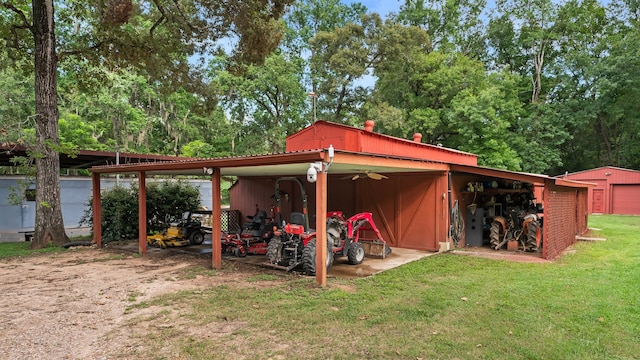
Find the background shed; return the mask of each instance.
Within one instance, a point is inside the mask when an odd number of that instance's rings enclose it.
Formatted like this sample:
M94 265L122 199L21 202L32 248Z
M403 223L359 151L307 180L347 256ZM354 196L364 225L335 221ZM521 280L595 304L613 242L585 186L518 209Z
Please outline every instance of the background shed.
M609 166L607 166L564 175L564 179L581 181L598 184L594 187L589 188L588 193L588 212L593 213L616 214L627 214L640 215L640 171Z

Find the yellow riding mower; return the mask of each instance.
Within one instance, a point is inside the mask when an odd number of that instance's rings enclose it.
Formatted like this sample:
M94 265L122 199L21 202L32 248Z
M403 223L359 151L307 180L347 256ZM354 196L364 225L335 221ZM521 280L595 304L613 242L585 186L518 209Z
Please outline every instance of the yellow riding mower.
M151 235L147 236L147 245L163 248L172 247L178 247L190 245L199 245L203 243L205 234L205 226L204 228L198 216L191 216L197 213L202 213L202 211L192 212L187 211L182 214L182 218L177 222L170 223L170 226L160 234Z

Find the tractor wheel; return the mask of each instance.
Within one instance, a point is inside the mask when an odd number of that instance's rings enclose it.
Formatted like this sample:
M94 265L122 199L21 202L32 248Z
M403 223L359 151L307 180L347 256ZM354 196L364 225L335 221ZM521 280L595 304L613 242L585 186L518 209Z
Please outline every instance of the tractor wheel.
M237 257L241 257L239 258L245 257L247 256L247 252L243 249L245 248L235 248L234 251L234 255Z
M274 264L278 264L282 259L282 239L279 237L272 238L267 247L267 251L266 256L270 263Z
M528 224L526 250L531 251L539 251L541 233L540 225L537 221L533 221Z
M353 265L357 265L362 263L365 257L365 251L361 243L357 242L354 242L349 245L349 247L347 251L347 255L349 264Z
M316 275L316 239L314 239L309 241L302 251L302 263L304 272L308 275ZM333 263L333 253L331 249L330 244L327 244L326 267L327 272L331 267Z
M497 246L501 243L500 234L500 230L501 226L499 222L494 222L491 224L490 231L490 240L491 248L498 250Z
M203 243L204 239L204 233L203 233L200 231L195 231L190 235L189 242L192 245L199 245Z

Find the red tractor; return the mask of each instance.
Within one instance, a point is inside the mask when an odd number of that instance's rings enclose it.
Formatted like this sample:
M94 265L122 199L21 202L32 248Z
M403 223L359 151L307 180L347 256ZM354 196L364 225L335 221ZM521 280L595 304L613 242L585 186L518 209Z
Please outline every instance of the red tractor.
M531 251L533 252L541 250L541 236L542 238L541 225L538 216L533 213L528 213L522 210L512 209L509 213L509 217L496 216L491 224L490 233L490 244L493 249L498 250L510 241L517 241L520 249L524 251Z
M312 275L316 274L316 232L309 228L309 224L307 208L307 199L302 182L294 177L286 177L276 180L276 200L278 204L276 209L280 214L280 198L279 183L286 180L295 182L299 185L302 195L303 213L292 213L290 224L283 221L283 227L276 231L267 248L267 254L268 261L265 265L289 271L301 265L305 274ZM371 213L359 213L345 220L341 211L336 211L327 213L327 251L325 267L328 271L332 265L335 256L347 256L349 263L355 265L362 263L366 255L384 257L389 254L391 250L383 239L373 221ZM361 231L371 231L376 235L376 239L365 239L361 235Z

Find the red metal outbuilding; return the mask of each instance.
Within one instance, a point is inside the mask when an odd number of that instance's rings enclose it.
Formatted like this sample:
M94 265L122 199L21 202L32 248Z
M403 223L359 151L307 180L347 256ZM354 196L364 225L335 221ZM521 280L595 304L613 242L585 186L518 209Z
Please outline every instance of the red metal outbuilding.
M607 166L564 175L562 178L570 180L582 181L597 184L588 190L588 212L593 213L616 214L627 214L640 215L640 171L609 166Z
M473 221L478 221L479 241L486 240L486 225L492 219L486 212L477 219L470 219L466 208L473 204L483 209L494 198L517 197L530 192L548 215L543 229L545 241L541 256L548 259L556 257L567 247L575 242L575 235L584 233L587 228L587 186L546 176L479 167L477 163L477 155L443 147L421 143L421 134L415 134L412 141L373 132L374 121L367 121L363 129L325 121L318 121L287 138L286 151L292 153L332 147L336 150L336 161L328 171L327 210L340 210L347 214L370 211L382 235L391 246L436 252L449 239L450 201L462 209L461 215L468 226ZM273 193L274 176L242 176L231 189L231 208L239 210L243 215L252 215L256 206L267 211L274 203L269 195ZM293 211L300 211L299 191L294 187L281 189L289 195L281 210L286 214ZM498 181L501 188L482 191L466 191L467 183L491 181ZM367 179L352 181L349 175L373 170L389 177L381 181ZM399 170L390 162L411 160L426 162L420 170L407 163ZM459 242L452 243L451 247L475 246L463 235ZM514 184L527 183L531 189L507 189ZM314 185L304 181L307 194L313 194ZM314 196L308 196L310 210L316 206ZM505 203L498 213L503 216L510 205ZM355 155L368 160L355 161Z
M528 211L537 211L544 221L542 228L542 258L552 259L576 241L576 236L587 231L587 190L590 184L541 175L486 168L477 165L477 155L420 142L421 134L415 134L412 141L373 132L374 121L366 121L364 129L323 121L319 121L287 138L285 153L177 161L149 164L132 164L91 168L94 184L94 209L100 209L99 180L100 174L133 173L140 178L140 214L146 214L144 182L145 176L162 175L209 175L212 180L213 218L220 218L220 180L223 175L238 178L230 190L230 207L245 216L255 214L256 207L268 211L274 204L275 184L280 177L298 177L307 195L310 223L314 224L318 238L317 263L323 264L326 253L326 215L328 211L340 211L349 215L361 212L370 212L381 235L391 246L404 248L433 251L469 246L485 245L487 227L495 218L526 204ZM280 213L284 218L292 212L301 212L300 187L283 185L278 188L281 196ZM212 267L222 267L220 242L212 241ZM140 217L140 253L146 252L146 219ZM100 210L94 212L94 239L100 244ZM319 264L316 277L320 285L326 284L326 273ZM318 167L317 181L305 182L309 169ZM220 233L220 223L214 222L212 233ZM482 184L490 185L484 190Z

